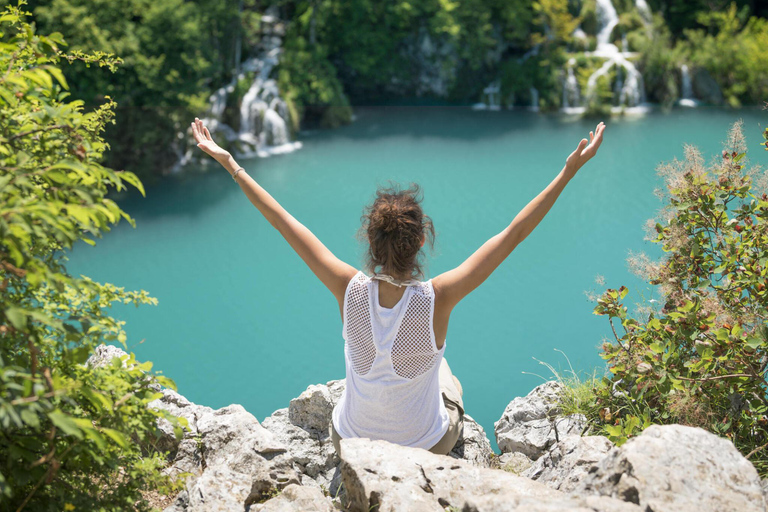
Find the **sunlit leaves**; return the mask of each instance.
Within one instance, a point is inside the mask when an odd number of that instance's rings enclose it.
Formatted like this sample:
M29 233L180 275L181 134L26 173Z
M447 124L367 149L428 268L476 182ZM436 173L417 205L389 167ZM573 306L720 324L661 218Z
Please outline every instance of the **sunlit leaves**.
M122 219L134 222L107 194L131 186L144 191L136 175L105 168L100 162L106 147L101 134L114 117L115 104L107 97L101 105L86 113L81 101L68 101L67 83L59 65L76 60L112 67L118 62L106 54L62 53L64 42L58 33L47 37L36 34L19 9L11 6L0 17L0 118L0 429L0 509L16 510L23 502L27 510L60 510L59 498L67 495L69 506L79 510L125 510L127 503L140 510L149 506L141 501L140 491L164 485L166 479L158 472L165 459L154 450L157 418L167 418L178 429L179 423L167 414L146 407L158 395L159 386L175 387L170 379L151 373L151 362L138 362L133 355L98 369L84 364L96 345L105 342L127 343L124 323L103 313L112 303L157 304L145 291L128 291L111 284L100 284L84 276L74 277L67 273L65 250L80 240L92 242Z

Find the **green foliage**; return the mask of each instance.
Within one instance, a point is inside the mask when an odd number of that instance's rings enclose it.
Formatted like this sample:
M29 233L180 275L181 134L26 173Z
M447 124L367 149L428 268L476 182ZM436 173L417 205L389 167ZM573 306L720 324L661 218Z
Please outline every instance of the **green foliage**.
M61 64L74 61L114 69L119 61L104 53L62 52L65 44L61 34L38 35L19 7L10 7L0 13L0 153L0 443L0 507L4 510L146 510L140 491L171 485L158 469L166 462L153 448L157 435L156 418L165 417L178 427L178 421L166 413L146 408L162 385L174 387L172 380L150 372L151 363L138 363L131 354L125 370L117 359L102 369L83 364L100 342L127 342L122 323L102 313L111 303L156 304L144 291L129 292L110 284L99 284L86 277L75 278L66 273L64 251L80 240L90 243L120 220L134 221L106 196L108 189L124 190L128 184L144 192L140 180L131 172L116 172L99 164L107 147L100 134L114 116L114 104L108 97L100 107L86 113L82 101L71 100Z
M678 55L679 51L675 50L671 34L663 19L658 15L653 18L652 30L648 37L636 37L635 44L640 48L641 56L638 65L643 77L647 95L650 101L659 103L665 107L669 107L680 98L680 91L678 85L678 73L683 60Z
M768 20L756 17L746 18L747 8L739 12L735 3L723 11L706 11L699 13L697 20L707 28L685 31L687 39L682 46L692 63L705 69L716 79L728 104L736 107L743 103L756 104L768 97L768 30Z
M327 59L319 45L310 46L302 36L294 35L288 41L278 69L278 86L291 111L294 131L298 130L299 119L304 120L310 125L318 125L323 127L332 128L351 122L352 111L341 85L336 76L336 70Z
M106 94L117 102L119 126L108 127L104 135L112 150L106 155L106 164L112 167L129 169L146 180L156 171L168 168L178 159L173 146L177 133L187 125L187 120L205 111L211 90L227 82L235 65L235 40L243 31L239 21L236 2L165 0L161 2L146 0L50 0L36 3L34 18L41 30L61 32L73 50L87 51L98 50L119 56L124 63L113 73L102 72L80 65L69 66L63 71L69 82L78 85L71 93L87 105L101 105Z
M698 426L730 439L765 475L768 471L768 384L765 379L768 362L768 197L764 192L765 175L747 167L746 148L739 122L732 129L721 158L707 165L695 148L687 148L685 158L659 168L666 181L666 205L651 229L653 239L667 255L657 263L641 255L630 262L661 292L663 308L636 319L624 305L627 288L609 289L598 301L594 313L608 317L614 340L603 344L602 353L610 373L596 390L597 413L590 416L614 441L621 443L652 423L677 423Z

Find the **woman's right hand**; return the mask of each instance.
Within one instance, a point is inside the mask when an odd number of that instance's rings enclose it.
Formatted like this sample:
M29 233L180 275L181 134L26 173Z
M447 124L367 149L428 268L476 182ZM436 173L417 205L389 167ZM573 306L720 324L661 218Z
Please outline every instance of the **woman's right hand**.
M221 164L224 165L230 157L230 153L219 146L213 140L208 129L199 118L195 118L195 121L191 123L192 132L198 147L211 156Z
M604 123L600 122L597 126L594 132L590 132L590 142L585 139L581 140L576 150L571 153L567 158L565 168L567 176L570 178L589 160L594 157L603 140L603 134L605 127Z

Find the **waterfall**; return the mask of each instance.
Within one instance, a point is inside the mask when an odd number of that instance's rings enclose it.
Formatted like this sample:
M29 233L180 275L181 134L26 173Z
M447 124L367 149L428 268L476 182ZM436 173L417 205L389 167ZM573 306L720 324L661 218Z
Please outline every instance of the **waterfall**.
M497 111L501 109L500 100L500 82L497 81L490 84L483 89L483 98L485 101L477 103L471 107L475 110L492 110Z
M628 51L626 36L622 35L622 50L610 42L612 32L618 23L618 16L611 0L597 0L597 11L599 23L597 38L597 50L590 55L607 59L605 63L589 77L585 96L589 100L594 99L598 80L605 75L616 65L617 69L617 79L612 85L617 104L616 110L642 113L648 110L642 76L635 66L628 58L635 55ZM638 9L641 9L640 4L645 4L644 0L638 0Z
M652 14L649 6L646 0L635 0L635 5L641 16L646 24L650 23L652 19Z
M581 105L581 97L578 82L574 73L573 67L576 63L575 59L571 58L567 64L566 77L563 86L563 91L562 108L563 112L571 114L581 113L585 110Z
M530 89L531 103L530 110L535 111L539 111L539 92L535 87L531 87Z
M613 30L619 22L618 16L611 0L597 0L597 15L600 28L597 34L597 49L595 53L603 53L610 54L619 50L610 41Z
M680 106L689 107L696 107L699 103L694 97L691 78L688 66L684 63L681 67L681 97L678 103Z
M229 142L230 151L239 157L266 156L288 152L301 148L301 142L291 142L287 126L290 116L286 103L280 97L276 81L269 77L279 62L279 57L282 50L282 29L279 21L274 15L266 14L261 19L263 36L259 44L260 50L256 56L248 59L240 65L240 72L225 86L220 88L210 96L208 114L202 118L211 133L219 140L223 139ZM235 90L239 81L245 79L248 73L255 74L254 79L241 101L239 112L239 130L236 131L222 121L228 98ZM179 159L171 171L175 172L194 160L195 146L188 133L179 133L179 140L173 145Z

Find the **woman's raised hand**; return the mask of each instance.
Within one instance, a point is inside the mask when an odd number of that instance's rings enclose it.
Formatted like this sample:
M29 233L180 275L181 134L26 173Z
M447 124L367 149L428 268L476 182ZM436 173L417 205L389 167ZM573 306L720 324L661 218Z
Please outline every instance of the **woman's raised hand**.
M199 118L195 118L195 121L191 123L192 132L198 147L211 156L223 165L230 156L230 153L219 146L213 140L208 129Z
M590 131L590 140L582 139L575 151L570 154L566 161L566 170L571 177L590 159L595 155L602 142L605 125L602 121L597 126L594 132Z

